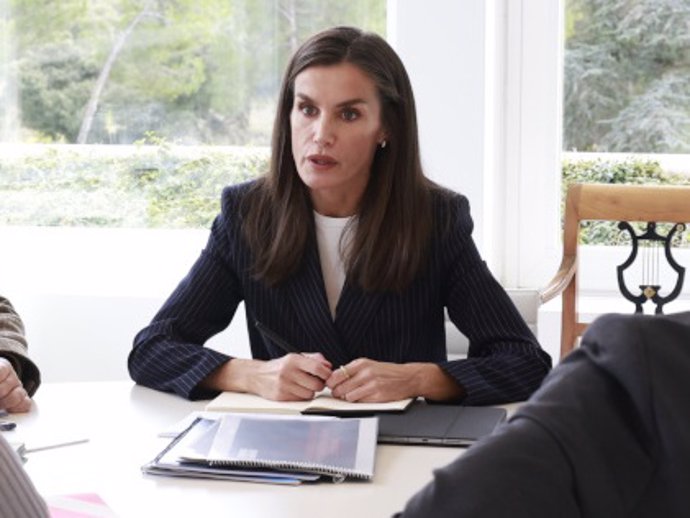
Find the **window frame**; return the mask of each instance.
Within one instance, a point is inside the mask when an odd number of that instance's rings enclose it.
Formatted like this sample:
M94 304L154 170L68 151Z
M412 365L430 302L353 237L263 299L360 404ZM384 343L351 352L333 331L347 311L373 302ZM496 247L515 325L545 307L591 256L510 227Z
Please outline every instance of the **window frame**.
M427 173L434 180L468 196L475 225L474 239L494 274L505 287L537 289L547 283L551 273L556 271L560 254L560 189L562 116L563 0L437 0L431 10L425 0L388 0L388 39L402 57L412 81L417 101L423 162Z

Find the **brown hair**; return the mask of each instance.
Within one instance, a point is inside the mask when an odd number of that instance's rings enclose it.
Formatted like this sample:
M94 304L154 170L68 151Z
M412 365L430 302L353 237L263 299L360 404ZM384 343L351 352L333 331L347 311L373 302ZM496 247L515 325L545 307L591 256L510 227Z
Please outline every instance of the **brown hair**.
M356 230L349 253L345 260L348 277L363 289L369 291L401 291L411 282L423 266L431 228L430 192L432 184L423 174L420 159L415 104L410 81L401 60L384 39L377 35L349 27L336 27L316 34L301 45L292 58L286 70L280 92L272 139L272 152L269 172L257 182L246 199L243 230L254 256L254 274L272 286L287 279L300 265L308 239L314 235L313 213L308 190L299 177L292 154L290 116L294 100L294 84L297 74L310 67L335 65L345 62L358 66L376 85L381 104L382 125L386 132L387 147L377 149L372 165L372 173L359 207Z

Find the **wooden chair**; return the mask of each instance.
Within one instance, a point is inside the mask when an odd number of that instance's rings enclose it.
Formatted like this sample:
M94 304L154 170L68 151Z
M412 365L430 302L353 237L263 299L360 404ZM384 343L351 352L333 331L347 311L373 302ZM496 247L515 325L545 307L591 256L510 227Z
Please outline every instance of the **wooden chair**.
M581 222L589 220L618 221L621 229L630 232L632 250L628 261L618 266L618 282L621 293L635 304L636 312L641 312L642 304L648 300L656 304L656 313L661 313L663 304L677 297L681 290L684 278L684 268L676 263L670 250L672 235L682 234L686 223L690 222L690 186L627 185L619 184L572 184L568 190L566 199L562 261L556 275L540 293L541 304L562 294L561 357L565 357L574 347L588 325L580 321L578 313L578 245ZM659 293L660 286L647 280L640 285L640 293L636 296L625 285L622 272L636 259L638 248L638 238L640 240L663 242L665 256L670 265L677 273L677 282L671 293L663 297ZM675 224L669 232L669 237L656 234L656 223L663 222ZM634 231L627 222L643 222L648 224L646 232L633 236Z

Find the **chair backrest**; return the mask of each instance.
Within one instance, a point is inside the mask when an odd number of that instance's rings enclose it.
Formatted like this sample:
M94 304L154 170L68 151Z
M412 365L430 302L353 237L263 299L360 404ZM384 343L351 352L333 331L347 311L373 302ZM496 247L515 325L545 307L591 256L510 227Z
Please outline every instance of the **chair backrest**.
M684 224L690 222L690 186L629 185L619 184L574 184L569 187L566 197L562 261L558 271L549 284L541 292L542 304L562 293L561 357L567 355L575 346L588 324L579 321L577 304L578 286L578 243L582 221L606 221L651 223L645 235L633 236L630 228L633 251L628 262L618 267L619 286L624 295L631 300L633 295L624 285L622 274L637 253L637 238L645 239L657 235L654 230L657 223ZM659 295L653 286L649 286L636 298L652 300L658 304ZM682 266L679 275L680 284L672 295L676 297L682 286L683 276ZM678 266L667 252L666 257L674 269ZM666 251L671 242L670 237L664 245ZM670 233L685 229L677 226ZM652 238L658 242L662 239Z

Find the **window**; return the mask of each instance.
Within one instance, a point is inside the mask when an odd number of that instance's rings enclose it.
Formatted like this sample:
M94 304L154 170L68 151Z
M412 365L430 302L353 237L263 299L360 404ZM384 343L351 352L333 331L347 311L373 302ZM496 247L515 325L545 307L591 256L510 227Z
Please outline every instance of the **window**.
M562 158L558 171L559 189L572 182L649 183L690 183L690 84L687 80L690 69L690 41L687 28L690 23L690 3L686 0L561 0L563 11L562 36L559 40L563 50L560 70L563 76L562 101L562 117L558 125L562 132ZM597 223L588 225L585 238L587 245L582 247L578 283L585 295L579 310L586 320L609 311L632 312L632 307L619 296L615 268L629 256L629 249L618 246L625 239L616 230ZM560 341L560 299L539 308L539 338L542 343L552 347ZM674 254L679 263L687 265L690 259L689 250L685 249ZM663 291L674 285L676 279L661 272ZM537 79L555 84L559 79L555 73ZM547 47L556 47L556 41L552 39L544 42ZM547 268L547 272L554 273L556 268Z
M566 0L565 17L563 148L566 152L563 171L565 185L574 182L641 183L665 183L690 184L690 59L688 29L690 22L690 2L673 0ZM593 223L588 230L589 245L614 245L619 238L617 232L607 231L603 224Z
M207 227L216 211L221 187L256 176L266 168L276 96L287 59L305 37L328 26L350 24L385 35L386 0L257 0L62 0L0 0L0 142L4 143L0 179L0 224L132 227Z
M690 153L690 40L687 32L690 21L690 2L674 0L568 0L566 4L564 122L564 150L636 153Z

